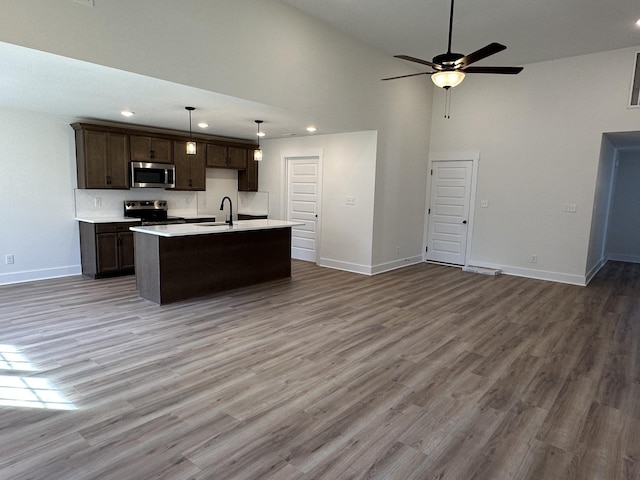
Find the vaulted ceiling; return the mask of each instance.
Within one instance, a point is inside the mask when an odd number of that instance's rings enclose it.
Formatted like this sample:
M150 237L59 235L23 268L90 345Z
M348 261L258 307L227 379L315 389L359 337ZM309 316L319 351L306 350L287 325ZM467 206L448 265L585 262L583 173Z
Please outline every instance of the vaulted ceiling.
M640 45L640 27L635 23L640 17L640 1L631 0L455 0L452 50L465 55L492 42L504 43L508 48L482 64L520 65ZM404 54L428 60L447 49L450 0L281 0L310 15L332 25L337 29L391 55Z
M187 114L159 108L157 98L170 98L175 105L197 104L200 108L219 111L220 118L205 118L216 127L217 135L254 139L254 125L246 118L267 117L271 122L269 135L273 137L289 135L308 121L275 108L159 80L11 45L0 43L0 55L3 67L0 71L0 107L33 110L76 117L123 121L117 112L131 98L136 98L136 108L153 113L153 126L184 129L187 124ZM632 0L456 0L453 33L453 51L466 54L494 41L507 45L508 49L479 63L486 65L522 65L541 61L640 45L640 27L635 23L640 17L640 1ZM442 0L281 0L286 3L389 55L404 54L427 59L446 51L450 2ZM193 124L201 120L196 110ZM133 123L141 123L143 119L134 119Z

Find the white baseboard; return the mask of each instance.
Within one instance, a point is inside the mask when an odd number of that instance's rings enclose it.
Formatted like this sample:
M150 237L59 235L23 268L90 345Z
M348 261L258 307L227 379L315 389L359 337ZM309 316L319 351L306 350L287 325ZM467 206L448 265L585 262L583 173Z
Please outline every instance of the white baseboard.
M624 262L633 263L640 263L640 255L625 254L619 253L608 253L607 258L608 260Z
M371 267L366 265L357 264L324 258L320 258L318 265L324 267L330 268L356 273L367 275L371 275Z
M367 275L375 275L405 267L419 263L423 261L421 256L415 256L372 266L350 263L325 258L321 258L318 265L323 267L332 268L345 271Z
M372 267L372 275L374 275L398 269L424 262L421 255L419 256L409 257L394 261L376 265Z
M61 267L56 268L26 271L11 273L0 274L0 285L4 285L27 282L76 275L82 274L81 268L80 264L75 266Z
M607 263L608 259L606 258L602 258L596 265L587 272L586 279L586 284L588 285L589 283L595 276L602 267Z
M557 282L582 286L586 286L587 282L585 275L578 275L555 272L541 270L529 269L518 267L492 264L483 262L471 261L470 263L477 266L501 270L503 274Z

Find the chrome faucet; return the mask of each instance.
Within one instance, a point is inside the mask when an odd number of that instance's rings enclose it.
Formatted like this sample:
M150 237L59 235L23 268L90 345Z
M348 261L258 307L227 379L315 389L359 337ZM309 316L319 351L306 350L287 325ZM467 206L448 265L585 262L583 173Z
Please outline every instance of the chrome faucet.
M220 207L220 210L223 211L224 207L224 201L227 200L229 201L229 208L230 212L229 215L229 219L226 223L230 226L233 226L233 213L232 202L230 198L231 197L225 196L222 200Z

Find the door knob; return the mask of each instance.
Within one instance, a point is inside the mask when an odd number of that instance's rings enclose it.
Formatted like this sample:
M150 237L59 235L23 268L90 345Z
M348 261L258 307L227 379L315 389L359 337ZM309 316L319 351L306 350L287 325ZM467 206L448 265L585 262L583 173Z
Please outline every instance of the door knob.
M462 223L464 224L467 224L467 221L465 220L464 219Z

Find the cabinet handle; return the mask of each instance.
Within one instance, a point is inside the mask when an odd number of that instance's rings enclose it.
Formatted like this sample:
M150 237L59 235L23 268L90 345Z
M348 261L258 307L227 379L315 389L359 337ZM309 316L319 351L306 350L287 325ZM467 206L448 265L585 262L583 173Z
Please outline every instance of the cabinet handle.
M111 185L112 181L111 180L111 176L106 176L106 181L107 185Z
M191 179L189 181L189 187L192 187L193 185L193 183Z
M155 158L155 152L154 150L150 150L150 158L153 159Z

